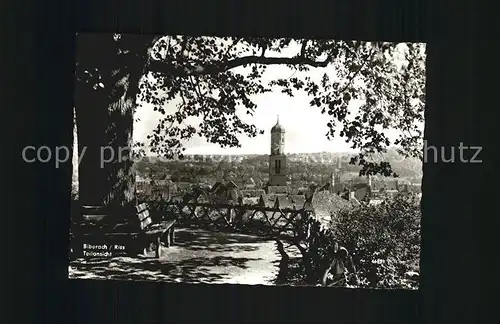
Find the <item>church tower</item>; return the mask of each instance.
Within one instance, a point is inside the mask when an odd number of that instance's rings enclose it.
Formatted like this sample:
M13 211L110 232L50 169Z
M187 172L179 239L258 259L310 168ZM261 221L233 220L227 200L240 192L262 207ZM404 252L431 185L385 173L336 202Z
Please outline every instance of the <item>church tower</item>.
M335 193L338 191L340 191L341 184L339 171L340 170L336 169L331 173L330 186L330 192Z
M286 186L287 167L286 162L286 156L284 153L285 130L279 123L279 115L276 124L272 127L271 132L271 150L269 158L269 186Z

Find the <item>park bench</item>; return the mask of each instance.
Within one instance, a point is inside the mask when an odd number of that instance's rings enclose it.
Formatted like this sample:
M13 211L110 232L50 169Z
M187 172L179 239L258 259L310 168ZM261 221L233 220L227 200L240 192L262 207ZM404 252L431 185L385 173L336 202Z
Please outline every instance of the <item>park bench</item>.
M167 248L174 244L175 236L175 230L176 220L153 219L146 203L141 203L135 207L135 215L131 222L117 224L111 220L111 222L105 220L110 218L109 212L104 211L101 207L83 206L81 221L77 226L73 226L72 235L72 240L75 240L76 245L86 243L94 242L98 243L118 243L127 246L127 250L137 253L144 252L146 255L147 249L151 243L155 243L156 247L155 252L155 257L160 258L163 239Z
M142 233L146 240L147 246L151 241L156 244L155 257L158 258L161 256L161 242L164 237L166 239L165 244L167 248L174 244L175 236L175 229L176 221L175 219L156 222L154 222L147 207L146 203L141 203L136 207ZM144 252L146 255L146 248L144 248Z

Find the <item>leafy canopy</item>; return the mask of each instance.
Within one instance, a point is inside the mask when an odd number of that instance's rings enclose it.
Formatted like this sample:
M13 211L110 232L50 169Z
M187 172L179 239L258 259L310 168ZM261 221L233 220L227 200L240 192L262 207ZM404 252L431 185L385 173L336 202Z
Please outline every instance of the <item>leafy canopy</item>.
M383 42L339 41L317 39L214 37L169 36L152 38L147 54L129 55L135 57L144 57L144 76L140 83L138 101L152 104L155 110L163 114L156 128L149 137L149 146L153 152L169 157L182 156L183 142L197 135L223 147L240 147L239 134L254 137L263 132L240 116L238 109L251 116L257 107L252 98L256 95L272 91L280 91L290 96L304 91L310 98L310 106L319 109L326 116L325 121L329 129L325 137L343 136L354 149L362 151L352 162L363 166L361 173L381 173L385 175L394 175L388 163L376 160L376 156L390 146L396 145L404 156L422 158L422 134L419 126L423 121L425 90L425 45L410 43L399 44ZM293 72L291 77L268 80L264 72L271 65L285 65ZM384 131L390 128L398 130L399 138L392 143ZM365 102L357 111L348 110L349 103L359 98ZM325 71L320 79L311 78L307 72L312 69L321 69ZM126 43L127 35L113 38L122 44L144 44L145 40ZM144 47L134 45L131 49L119 49L120 54L139 49L144 52ZM200 124L193 126L184 122L191 117L197 117ZM165 111L166 104L176 104L175 112Z

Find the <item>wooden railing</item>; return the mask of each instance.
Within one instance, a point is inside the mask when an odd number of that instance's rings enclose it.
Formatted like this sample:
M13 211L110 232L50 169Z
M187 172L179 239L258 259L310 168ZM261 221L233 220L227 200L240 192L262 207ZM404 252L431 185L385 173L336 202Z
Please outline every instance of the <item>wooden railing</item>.
M194 223L220 226L240 231L253 233L257 232L260 234L274 236L293 232L298 220L305 219L311 215L312 211L303 206L299 209L290 207L280 208L277 202L274 207L266 206L261 202L257 204L246 204L212 203L193 201L172 202L165 203L170 210L181 223Z

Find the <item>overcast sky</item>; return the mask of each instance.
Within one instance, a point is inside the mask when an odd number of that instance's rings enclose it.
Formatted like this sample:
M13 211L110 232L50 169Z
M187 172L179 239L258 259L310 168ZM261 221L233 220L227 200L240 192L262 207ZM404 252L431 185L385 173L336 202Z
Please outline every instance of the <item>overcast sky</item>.
M293 98L277 91L253 96L252 100L258 105L254 116L237 113L240 117L246 121L254 124L257 128L266 130L264 134L251 139L241 134L239 138L242 148L221 148L215 144L209 143L204 139L196 137L185 143L186 154L269 154L270 148L270 129L276 123L277 115L279 115L280 124L285 128L285 153L339 152L345 152L350 150L349 145L341 138L336 137L333 141L326 138L328 129L326 125L329 119L328 115L321 114L320 108L308 106L311 98L301 92L297 92ZM161 115L153 111L152 106L143 103L136 111L136 121L134 127L134 140L147 143L146 137L156 126ZM286 66L272 65L267 68L264 78L268 80L290 76L300 77L301 72L295 73ZM313 68L307 73L312 79L320 78L325 72L334 79L334 71L328 68ZM281 56L292 56L298 53L300 46L296 45L282 51ZM361 105L363 101L353 101L348 109L355 109ZM166 106L167 113L175 110L175 103L171 103ZM397 134L393 129L388 134L391 138ZM191 118L187 123L197 124L197 120Z

